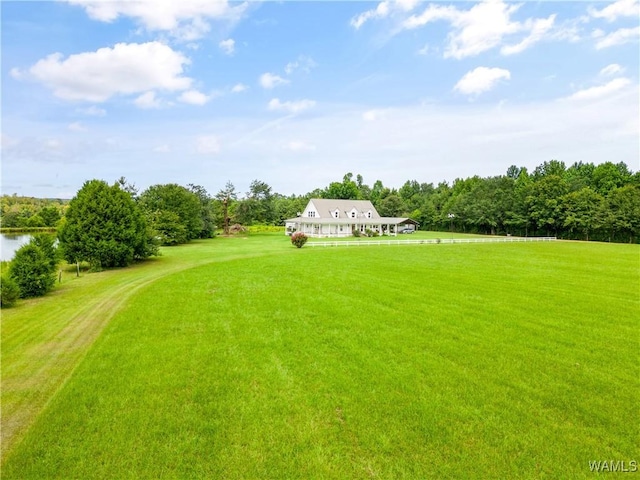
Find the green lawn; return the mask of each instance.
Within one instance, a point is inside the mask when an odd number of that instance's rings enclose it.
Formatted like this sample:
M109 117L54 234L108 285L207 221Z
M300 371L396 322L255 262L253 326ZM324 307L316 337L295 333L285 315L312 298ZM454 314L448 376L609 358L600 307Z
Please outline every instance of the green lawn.
M636 246L570 242L503 244L376 246L353 249L294 249L283 235L250 235L247 239L224 238L166 250L164 257L128 270L90 275L66 282L55 295L2 313L3 433L8 421L5 404L20 412L19 394L57 351L48 344L60 340L73 321L84 322L85 341L68 342L77 354L59 364L57 386L46 391L44 402L34 402L2 463L2 478L587 478L590 460L638 461L640 387L638 327L640 247ZM99 298L87 314L73 315L72 301L82 313L91 292ZM35 372L30 362L41 361Z

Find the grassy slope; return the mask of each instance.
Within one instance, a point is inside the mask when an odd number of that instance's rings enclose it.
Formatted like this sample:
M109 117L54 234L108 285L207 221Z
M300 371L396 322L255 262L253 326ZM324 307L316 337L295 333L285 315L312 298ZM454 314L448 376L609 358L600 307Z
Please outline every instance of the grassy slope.
M368 247L364 249L288 249L277 236L246 240L215 240L222 262L176 273L147 286L126 302L91 351L3 467L3 477L229 477L436 477L587 476L589 459L632 459L638 448L638 250L636 246L569 243ZM178 266L182 255L187 259L210 248L205 243L192 249L174 250L161 261ZM240 254L277 251L281 254L231 261ZM6 330L6 316L3 320L3 348Z
M287 246L273 238L259 243L252 248L245 248L246 237L227 239L222 252L217 241L200 241L187 245L163 250L163 255L129 268L84 275L78 279L73 268L63 273L62 281L49 296L20 303L18 308L2 310L1 326L2 378L1 400L2 408L2 458L21 437L58 389L62 386L117 310L141 288L171 273L205 263L268 253L274 249L281 250Z

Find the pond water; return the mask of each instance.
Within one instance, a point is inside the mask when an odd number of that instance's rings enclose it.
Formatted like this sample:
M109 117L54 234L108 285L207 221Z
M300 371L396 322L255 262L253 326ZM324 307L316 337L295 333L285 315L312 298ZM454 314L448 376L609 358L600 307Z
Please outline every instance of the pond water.
M12 259L16 251L22 246L28 243L31 239L31 235L27 234L0 234L0 261L8 261Z

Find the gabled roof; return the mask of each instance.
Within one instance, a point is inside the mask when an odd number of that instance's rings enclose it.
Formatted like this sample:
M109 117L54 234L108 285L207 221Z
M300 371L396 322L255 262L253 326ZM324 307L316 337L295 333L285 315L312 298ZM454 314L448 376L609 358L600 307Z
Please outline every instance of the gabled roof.
M353 200L331 199L310 199L309 202L313 204L320 218L333 218L333 213L337 209L339 212L339 218L350 218L350 213L353 209L365 216L367 212L371 211L371 219L381 218L380 216L371 202L367 200Z

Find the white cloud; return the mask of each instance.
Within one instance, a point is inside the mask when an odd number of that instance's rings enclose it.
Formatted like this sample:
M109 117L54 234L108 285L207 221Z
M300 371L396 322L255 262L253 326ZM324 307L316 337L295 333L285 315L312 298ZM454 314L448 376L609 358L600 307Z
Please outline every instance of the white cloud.
M627 78L616 78L605 84L581 90L567 97L568 100L580 101L601 99L621 90L632 82Z
M599 73L602 76L612 76L624 72L624 68L619 65L614 63L607 66L602 69Z
M189 90L182 93L178 98L179 101L193 105L204 105L212 98L196 90Z
M209 21L214 19L236 21L242 17L248 5L244 2L233 7L225 0L140 0L136 1L126 0L111 0L107 1L85 0L67 0L70 4L82 6L90 18L104 22L112 22L122 16L132 18L146 29L150 31L163 31L183 41L192 41L203 37L210 29Z
M87 131L87 128L82 123L78 122L74 122L68 125L68 129L71 131L78 132L82 132Z
M526 28L530 31L530 34L518 43L514 45L506 45L501 48L501 53L504 55L508 55L520 53L532 45L543 39L553 27L556 16L555 13L546 19L528 20Z
M283 78L277 75L269 73L264 73L259 77L259 82L262 87L266 89L271 89L281 85L285 85L290 83L289 80Z
M316 149L315 145L310 144L303 141L291 141L284 145L284 149L294 152L306 152L315 151Z
M286 111L293 114L296 114L313 107L316 105L316 101L305 99L298 101L290 101L282 102L277 98L275 98L270 101L268 105L268 109L274 111Z
M115 95L133 94L157 89L171 91L188 89L193 81L183 75L183 66L190 63L188 59L168 46L156 41L142 44L132 44L120 43L111 48L101 48L96 51L71 55L66 59L59 53L51 54L28 69L31 76L53 90L54 95L65 100L78 100L94 102L103 102Z
M54 138L48 138L50 139L46 139L43 141L43 145L46 149L55 150L59 150L63 147L63 143L58 139Z
M633 41L637 41L640 36L640 26L633 28L622 28L611 33L600 37L595 46L597 50L598 50L628 43Z
M427 44L425 44L425 46L419 50L418 50L417 54L422 55L426 55L428 54L430 50L430 46Z
M305 55L300 55L297 60L293 62L289 62L285 67L285 74L290 75L297 70L300 70L308 74L313 68L317 67L317 63L310 57Z
M362 174L368 185L381 178L385 186L398 188L407 180L426 182L452 181L457 177L501 175L517 158L517 165L527 167L531 171L544 160L556 158L569 165L576 161L600 163L610 157L637 166L640 125L638 89L631 75L632 83L614 94L595 101L509 101L499 109L495 104L459 102L454 106L440 102L384 109L385 116L374 122L363 122L363 111L379 107L374 104L368 107L340 104L326 105L319 114L293 116L272 114L270 121L255 114L209 117L204 131L201 118L181 118L174 122L161 122L151 130L146 122L128 122L125 129L115 122L102 122L101 133L116 140L111 144L66 131L61 150L45 149L41 139L52 136L48 130L42 131L36 119L17 130L17 125L5 123L3 133L19 139L19 143L2 151L3 168L11 166L12 178L2 183L22 185L17 193L31 195L29 185L48 182L59 172L66 171L63 181L71 187L35 190L37 196L48 197L59 191L75 192L90 175L109 179L124 175L134 181L143 189L150 185L174 182L185 185L197 178L211 192L222 188L226 179L248 178L245 185L235 185L239 191L248 191L250 178L259 178L269 183L276 192L303 194L340 178L346 170ZM154 146L169 143L173 152L163 155L168 158L180 151L180 169L154 168L162 154L152 152ZM217 135L220 154L205 156L196 153L196 137L209 134ZM316 150L294 153L283 148L293 140L316 146ZM220 179L220 162L224 162L225 175ZM79 168L68 168L69 162L75 162ZM425 152L434 152L426 163ZM87 162L88 158L111 160Z
M384 117L384 112L385 111L381 110L372 109L372 110L365 111L362 115L363 120L370 122L378 120Z
M83 108L79 108L75 110L79 113L80 113L84 115L91 116L102 117L106 115L106 110L103 109L95 106L90 106L92 107Z
M589 8L589 14L594 18L602 18L611 23L621 17L638 17L640 13L640 0L619 0L608 5L600 10Z
M507 36L517 34L526 34L525 38L515 45L503 47L503 54L519 53L545 37L553 25L555 18L555 14L545 19L528 19L524 22L512 21L511 16L520 8L521 4L509 5L499 0L478 3L468 10L460 10L452 6L430 5L420 14L410 16L402 24L404 29L415 29L439 20L447 21L451 24L452 29L447 38L447 45L444 52L444 57L459 59L478 54L501 45Z
M161 104L160 100L156 98L155 93L156 92L150 91L141 95L134 100L134 104L139 108L143 109L147 109L160 108Z
M419 2L419 0L396 0L396 5L402 10L406 12L413 10L417 5Z
M222 51L227 55L233 55L235 51L235 41L232 39L228 39L220 42L219 41L219 46Z
M153 152L160 153L169 153L171 150L169 146L170 145L164 144L158 146L153 149Z
M197 153L204 154L218 154L221 149L220 144L218 138L214 135L205 135L197 138L196 149Z
M237 83L239 84L234 85L231 90L232 93L240 93L247 90L249 87L241 83Z
M350 25L355 28L358 29L365 23L369 20L377 18L385 18L389 13L391 1L384 1L379 3L375 9L369 10L362 13L352 18L350 22Z
M478 94L491 90L500 80L509 80L511 76L510 72L508 70L499 68L477 67L477 68L466 73L458 82L453 89L467 95Z
M20 80L24 78L24 72L21 70L15 67L10 69L10 76L15 79L18 80Z
M383 1L378 4L375 9L371 9L353 17L350 22L350 25L356 29L358 29L368 21L375 19L382 19L394 14L394 12L408 12L414 9L419 0L394 0L396 1L386 0L388 1Z

